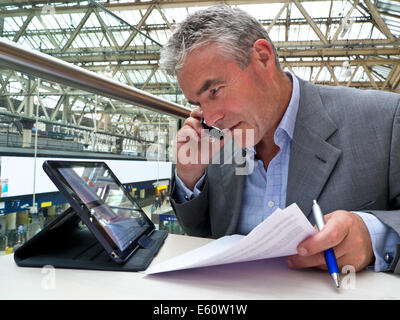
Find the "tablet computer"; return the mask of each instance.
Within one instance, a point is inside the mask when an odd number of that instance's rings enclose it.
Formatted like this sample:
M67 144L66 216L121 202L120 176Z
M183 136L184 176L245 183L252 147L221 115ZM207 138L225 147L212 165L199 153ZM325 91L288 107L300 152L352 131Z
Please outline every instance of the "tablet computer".
M112 259L118 263L125 263L138 248L151 246L150 234L155 230L155 226L110 169L104 162L66 161L53 161L47 160L43 165L44 170L88 228L101 244Z

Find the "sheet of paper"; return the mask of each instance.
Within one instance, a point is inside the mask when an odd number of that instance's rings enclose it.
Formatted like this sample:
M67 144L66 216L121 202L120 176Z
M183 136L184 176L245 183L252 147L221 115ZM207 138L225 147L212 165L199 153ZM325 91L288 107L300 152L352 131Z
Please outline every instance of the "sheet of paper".
M150 274L193 268L263 259L284 256L292 255L297 253L296 248L299 243L316 233L316 231L296 204L293 204L283 210L278 209L249 233L247 236L237 235L225 236L211 242L206 245L173 258L146 269L143 273Z

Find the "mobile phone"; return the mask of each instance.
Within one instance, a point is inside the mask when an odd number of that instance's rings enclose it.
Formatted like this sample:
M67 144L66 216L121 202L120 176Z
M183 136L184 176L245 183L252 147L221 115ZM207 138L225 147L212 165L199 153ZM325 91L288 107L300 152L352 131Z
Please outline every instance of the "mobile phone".
M222 130L218 129L217 127L209 126L206 123L204 119L205 118L202 118L201 123L204 129L206 129L206 133L212 137L213 138L221 140L224 138L224 134L223 134Z

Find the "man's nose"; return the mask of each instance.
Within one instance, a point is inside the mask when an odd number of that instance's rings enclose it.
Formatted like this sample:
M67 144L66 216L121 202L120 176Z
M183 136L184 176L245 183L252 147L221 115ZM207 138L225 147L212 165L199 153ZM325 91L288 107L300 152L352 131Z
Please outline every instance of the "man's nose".
M211 114L206 112L203 112L203 114L206 124L209 126L217 127L221 129L223 129L219 127L221 126L221 121L224 117L224 114L221 112L215 112Z
M203 116L207 125L211 126L220 127L217 125L221 125L220 120L224 119L224 114L222 109L215 105L214 104L202 103L201 106L202 106Z

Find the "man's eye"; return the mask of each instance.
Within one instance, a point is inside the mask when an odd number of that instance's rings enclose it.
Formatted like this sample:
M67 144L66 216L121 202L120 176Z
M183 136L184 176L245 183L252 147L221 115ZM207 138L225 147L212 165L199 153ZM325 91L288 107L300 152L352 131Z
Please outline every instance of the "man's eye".
M218 87L219 88L215 88L211 89L211 94L214 95L218 92L220 88Z

